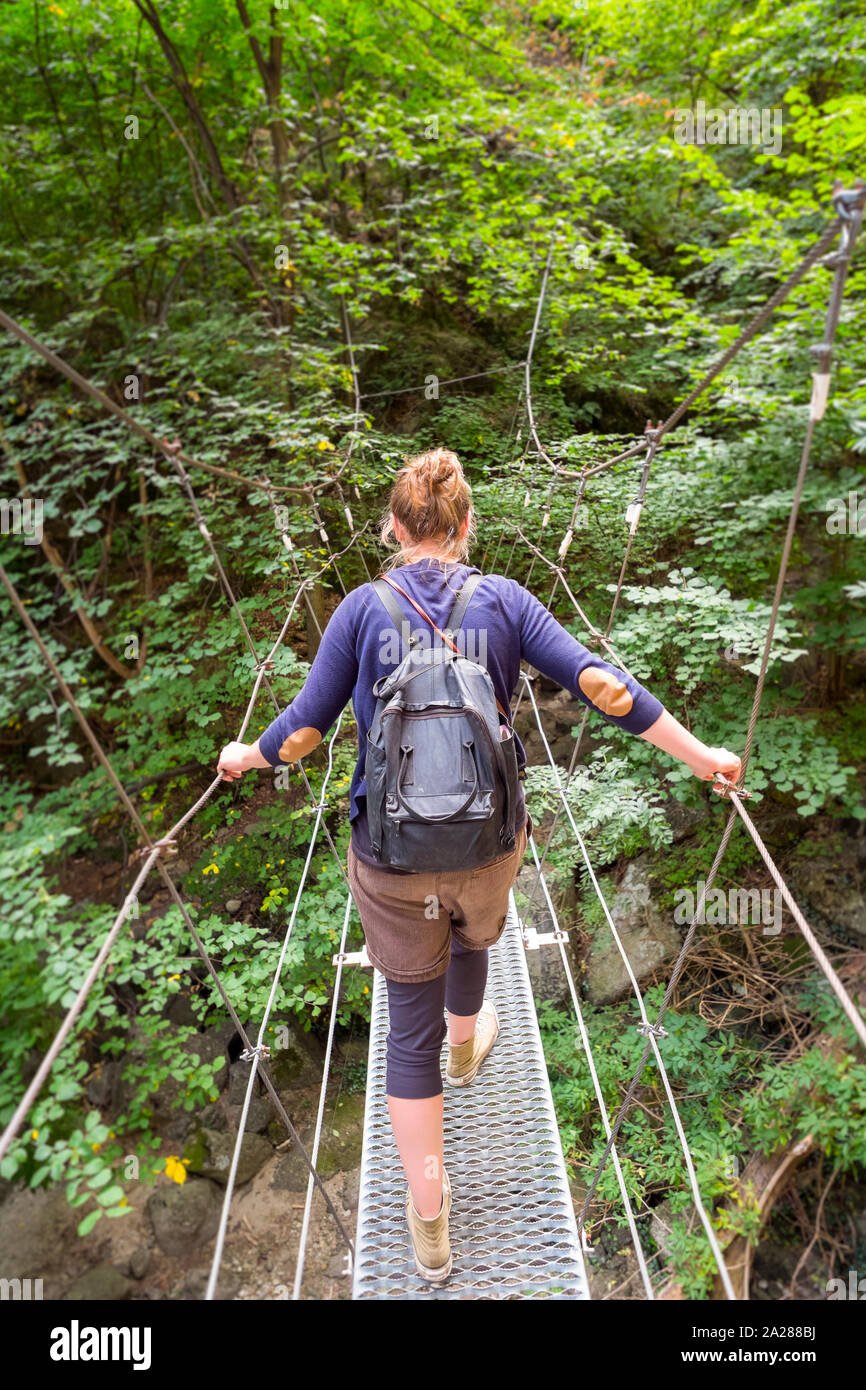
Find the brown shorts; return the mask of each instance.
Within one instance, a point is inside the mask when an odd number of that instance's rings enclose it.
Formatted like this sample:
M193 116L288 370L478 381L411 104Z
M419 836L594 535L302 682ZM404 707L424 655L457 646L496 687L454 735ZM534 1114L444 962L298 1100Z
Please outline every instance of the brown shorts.
M386 978L403 982L418 982L434 979L445 973L450 960L452 931L466 949L483 949L496 943L504 930L510 892L527 847L527 827L517 833L514 850L479 869L442 872L433 871L398 875L387 873L360 860L349 846L348 857L348 878L361 921L370 960Z

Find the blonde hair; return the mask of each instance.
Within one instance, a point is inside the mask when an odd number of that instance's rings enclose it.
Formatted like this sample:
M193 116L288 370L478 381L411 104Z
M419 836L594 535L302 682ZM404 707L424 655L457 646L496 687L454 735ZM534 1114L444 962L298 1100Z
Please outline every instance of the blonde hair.
M393 518L400 522L410 538L390 560L390 565L406 562L416 548L437 542L439 549L430 559L445 563L466 561L475 532L475 517L471 502L471 489L457 455L447 448L435 448L407 459L404 467L399 471L391 488L389 507L381 527L381 539L386 544L397 544ZM468 515L470 524L464 537L459 533Z

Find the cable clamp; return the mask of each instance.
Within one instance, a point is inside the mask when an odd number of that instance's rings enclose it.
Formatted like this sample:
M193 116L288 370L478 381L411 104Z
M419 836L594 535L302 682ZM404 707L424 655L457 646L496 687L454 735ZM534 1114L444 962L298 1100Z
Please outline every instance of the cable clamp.
M636 1028L639 1033L648 1038L662 1039L669 1036L667 1031L661 1024L653 1024L648 1022L636 1025Z
M714 783L713 788L722 799L727 799L729 792L734 791L740 799L747 800L752 799L752 793L744 788L739 787L722 774L717 772L712 775ZM717 787L715 783L721 783L721 788Z
M838 217L844 222L851 222L853 218L850 210L863 204L866 197L866 186L859 178L854 188L848 190L838 185L834 190L832 197L832 206Z
M144 859L156 849L159 858L166 859L177 857L178 847L173 839L166 838L154 842L152 846L144 846L133 852L130 856L130 860Z
M239 1060L252 1062L256 1057L260 1060L265 1060L269 1058L271 1054L270 1047L262 1042L250 1048L246 1048L240 1055Z

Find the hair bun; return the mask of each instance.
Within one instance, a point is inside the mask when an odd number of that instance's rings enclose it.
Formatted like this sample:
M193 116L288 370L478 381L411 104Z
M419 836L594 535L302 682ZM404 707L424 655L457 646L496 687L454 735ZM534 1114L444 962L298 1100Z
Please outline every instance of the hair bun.
M412 546L436 541L441 551L439 558L453 561L467 557L469 540L474 533L474 520L471 505L471 491L458 456L451 450L439 447L405 459L404 467L398 472L391 490L389 511L383 519L382 539L387 542L393 535L392 517L400 522L408 534L409 542L403 551L411 552ZM460 534L468 516L470 529Z
M463 470L456 455L448 449L438 448L409 460L406 465L410 473L413 494L420 497L425 494L429 497L440 495L453 498L463 480Z

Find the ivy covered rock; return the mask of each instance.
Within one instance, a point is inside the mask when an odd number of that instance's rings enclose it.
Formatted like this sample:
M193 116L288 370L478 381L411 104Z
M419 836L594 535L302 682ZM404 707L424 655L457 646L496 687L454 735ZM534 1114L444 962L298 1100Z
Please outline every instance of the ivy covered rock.
M184 1255L211 1240L218 1228L221 1205L220 1191L215 1183L201 1177L178 1184L159 1186L147 1200L147 1210L157 1242L165 1254L172 1255Z

